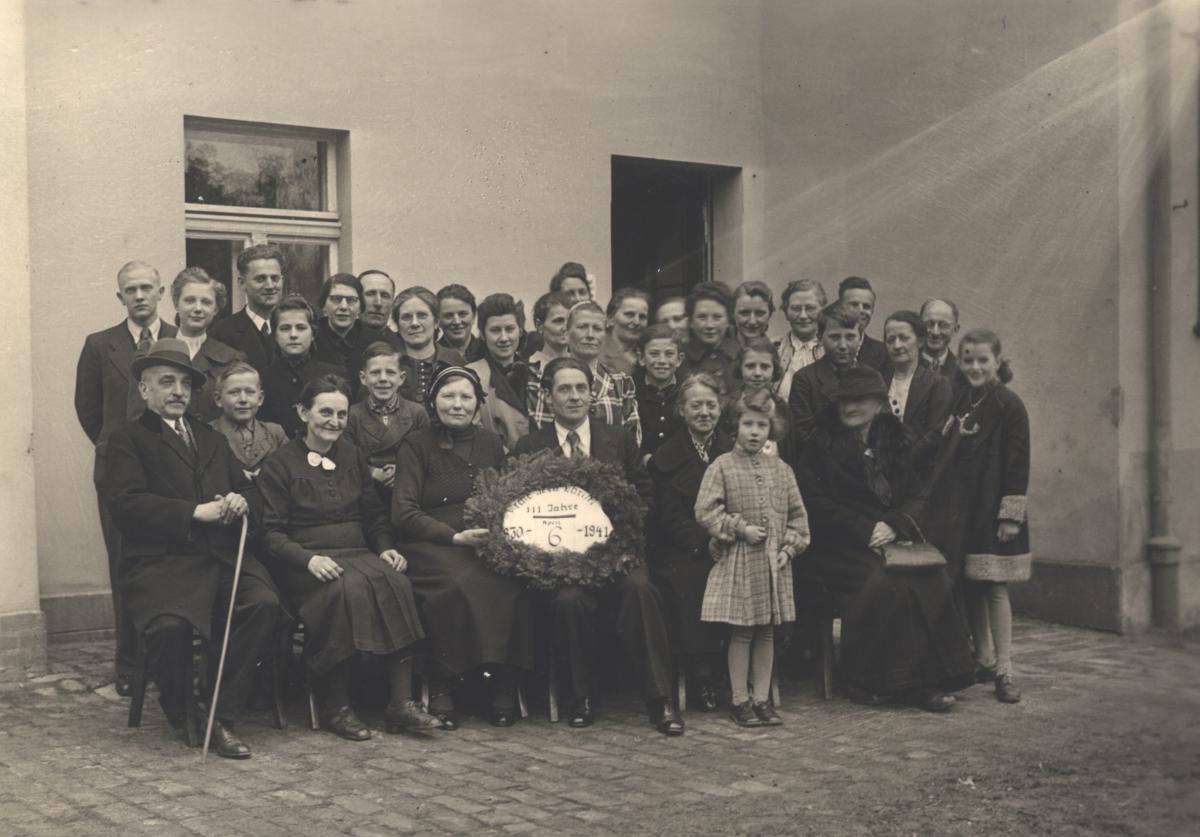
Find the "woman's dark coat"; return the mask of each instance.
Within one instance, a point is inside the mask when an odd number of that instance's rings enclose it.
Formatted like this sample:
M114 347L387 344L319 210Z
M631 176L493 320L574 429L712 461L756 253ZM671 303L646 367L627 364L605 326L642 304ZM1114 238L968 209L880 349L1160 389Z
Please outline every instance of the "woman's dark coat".
M805 446L797 475L810 520L813 541L801 564L821 578L843 616L842 653L843 677L859 690L885 695L898 695L920 689L956 690L972 682L974 665L953 583L946 570L886 571L880 554L868 545L878 522L889 524L900 540L920 540L925 504L924 488L913 467L913 438L896 416L883 412L874 420L867 448L839 420L834 406L819 415L815 433Z
M709 571L714 564L708 549L709 534L695 519L694 507L707 464L702 461L685 426L661 445L646 466L654 482L657 512L648 530L648 560L652 574L664 595L672 614L673 641L677 649L688 654L714 653L720 650L720 636L712 624L700 622L700 611ZM710 462L733 447L732 438L718 429L710 453Z

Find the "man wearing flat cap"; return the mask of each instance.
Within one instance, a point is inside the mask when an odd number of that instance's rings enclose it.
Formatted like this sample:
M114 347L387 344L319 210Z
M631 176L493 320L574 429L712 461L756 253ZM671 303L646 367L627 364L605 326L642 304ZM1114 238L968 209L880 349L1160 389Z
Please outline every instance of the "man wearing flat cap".
M105 477L112 513L122 535L118 578L122 599L137 635L145 642L150 675L158 684L160 704L173 727L183 727L191 688L192 630L205 637L215 657L234 580L233 576L241 517L258 517L259 496L231 452L224 436L203 424L190 421L185 414L192 392L204 384L204 375L191 366L186 343L164 337L132 361L131 370L147 410L119 429L109 438ZM218 703L212 741L219 756L248 759L251 750L234 734L233 723L247 702L257 661L264 655L277 631L280 615L278 599L268 573L252 555L245 555L237 587L233 621L221 692L210 697Z

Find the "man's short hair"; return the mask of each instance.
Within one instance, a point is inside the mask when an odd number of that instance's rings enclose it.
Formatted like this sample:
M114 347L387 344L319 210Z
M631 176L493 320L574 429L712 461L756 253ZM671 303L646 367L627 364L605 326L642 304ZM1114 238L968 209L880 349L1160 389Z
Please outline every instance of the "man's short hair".
M268 244L262 244L249 247L240 252L236 261L239 276L245 277L249 264L254 261L261 260L275 260L279 265L282 273L286 270L285 258L281 249L276 246Z
M542 389L547 392L552 391L554 378L557 373L565 369L573 369L583 372L590 388L593 382L593 374L589 366L577 358L566 356L552 359L546 366L540 382Z
M362 285L355 275L348 273L336 273L328 278L324 283L318 298L318 308L323 309L328 298L334 286L340 285L354 288L360 304L360 310L365 307Z
M848 306L841 302L836 302L820 310L817 316L817 334L818 338L824 335L828 325L832 324L840 326L845 329L858 329L860 321L859 315Z
M388 280L391 285L394 294L395 288L395 283L388 273L379 269L367 269L358 274L357 278L361 285L361 283L365 277L376 275L382 276Z
M122 265L117 274L118 288L122 288L124 275L136 269L147 269L153 272L161 286L161 277L158 270L146 262L139 260L133 260Z
M849 290L865 290L871 293L873 297L876 295L869 280L863 277L857 276L849 276L840 281L838 290L839 300Z
M559 268L550 281L549 290L552 292L561 292L564 280L568 278L578 278L588 285L590 294L590 284L588 280L586 268L581 263L571 262L566 262Z
M930 298L925 301L918 312L923 320L925 311L930 304L939 302L948 306L951 310L956 324L959 320L959 310L957 305L952 301L946 298Z
M800 292L816 292L819 308L824 308L829 304L826 292L820 282L807 278L799 278L787 283L781 295L781 305L785 312L792 294Z
M200 284L209 285L213 290L217 311L222 310L226 304L227 292L225 285L221 282L213 278L201 267L187 267L176 275L171 286L171 296L173 304L178 307L182 292L185 286L189 284Z

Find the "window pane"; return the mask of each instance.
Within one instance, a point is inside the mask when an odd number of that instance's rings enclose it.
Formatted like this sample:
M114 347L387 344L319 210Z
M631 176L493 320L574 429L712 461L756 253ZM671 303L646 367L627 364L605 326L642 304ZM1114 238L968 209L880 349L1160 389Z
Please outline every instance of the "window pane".
M271 241L273 245L278 246L283 252L286 260L285 275L285 294L301 294L315 307L323 284L328 275L329 247L325 245Z
M218 315L223 317L231 313L233 304L233 269L235 254L241 250L241 241L197 239L188 238L186 242L186 266L203 268L210 276L223 284L227 291L225 303Z
M312 139L281 137L256 137L210 130L186 129L186 150L185 193L187 202L231 206L302 210L324 210L326 206L324 191L324 171L325 143Z

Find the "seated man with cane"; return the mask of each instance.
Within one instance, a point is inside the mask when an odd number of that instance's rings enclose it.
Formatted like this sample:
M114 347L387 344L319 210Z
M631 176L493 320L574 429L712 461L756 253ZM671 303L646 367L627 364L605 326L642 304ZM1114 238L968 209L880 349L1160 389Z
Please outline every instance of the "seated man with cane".
M192 685L192 631L198 631L216 652L231 595L235 604L222 685L210 698L217 703L213 740L219 756L248 759L251 749L233 733L233 723L246 703L253 684L256 664L276 636L281 613L276 592L264 567L250 555L244 556L241 578L234 578L241 517L256 514L259 497L220 433L185 416L192 390L203 385L205 376L191 366L186 345L178 339L164 337L132 361L132 374L147 408L141 416L118 429L110 438L105 481L115 520L123 536L118 576L122 598L146 652L150 675L158 685L159 701L170 724L182 728Z
M589 727L595 720L590 698L594 680L594 664L599 653L598 622L601 617L614 621L628 660L638 669L651 721L662 734L672 736L684 734L684 722L675 706L671 657L662 596L652 583L645 566L638 566L600 590L568 585L551 592L549 604L557 655L565 658L573 700L569 716L570 727ZM632 433L624 428L611 426L590 418L592 373L587 364L577 358L561 357L548 362L541 381L554 421L518 440L512 454L517 455L552 449L570 459L592 458L616 464L649 507L655 491Z

